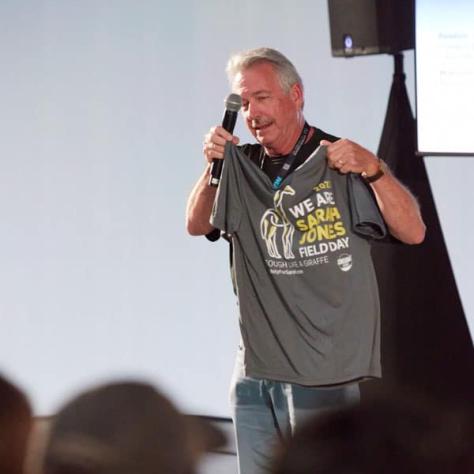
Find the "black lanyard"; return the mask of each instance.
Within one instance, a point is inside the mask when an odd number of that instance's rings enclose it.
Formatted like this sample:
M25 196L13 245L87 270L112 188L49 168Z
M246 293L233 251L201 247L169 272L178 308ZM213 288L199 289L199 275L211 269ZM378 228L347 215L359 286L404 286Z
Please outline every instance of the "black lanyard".
M272 188L275 190L279 189L283 180L288 174L302 146L305 142L310 130L310 128L307 122L305 122L304 126L299 138L294 147L290 155L286 159L281 167L278 175L273 182Z

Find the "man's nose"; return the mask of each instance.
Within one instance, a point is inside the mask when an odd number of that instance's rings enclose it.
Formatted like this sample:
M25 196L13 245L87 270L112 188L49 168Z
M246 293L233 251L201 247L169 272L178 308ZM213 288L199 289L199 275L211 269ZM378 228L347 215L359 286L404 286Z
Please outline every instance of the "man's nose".
M246 117L248 120L252 120L260 117L261 113L260 108L258 105L257 101L249 101L246 112Z

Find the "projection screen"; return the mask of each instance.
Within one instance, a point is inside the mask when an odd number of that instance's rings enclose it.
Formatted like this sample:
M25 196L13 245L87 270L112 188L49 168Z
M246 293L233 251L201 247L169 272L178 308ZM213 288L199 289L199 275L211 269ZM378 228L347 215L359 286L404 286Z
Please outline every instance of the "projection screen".
M416 0L416 88L418 135L418 149L421 154L427 155L474 154L474 3L470 0Z

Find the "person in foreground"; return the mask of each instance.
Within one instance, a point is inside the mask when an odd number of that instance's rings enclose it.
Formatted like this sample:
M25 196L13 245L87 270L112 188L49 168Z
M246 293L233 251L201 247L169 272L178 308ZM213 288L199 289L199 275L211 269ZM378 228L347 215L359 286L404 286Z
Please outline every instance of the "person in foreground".
M240 474L266 473L275 443L292 433L302 421L316 414L359 402L359 381L380 376L380 328L378 290L370 253L370 239L384 237L386 228L397 239L408 244L418 244L424 240L425 227L415 198L374 154L348 139L339 139L306 122L303 114L304 92L302 80L292 63L278 51L266 47L235 54L230 58L227 69L233 92L241 95L243 115L247 126L257 143L238 146L239 139L218 126L211 128L204 141L205 170L192 190L187 207L187 230L192 235L204 235L216 241L222 231L232 244L232 277L239 304L241 337L231 389L231 394ZM211 161L225 157L223 175L217 191L208 185Z
M42 467L41 474L190 474L196 473L199 458L205 451L219 447L224 443L225 439L220 431L203 421L183 416L175 407L173 403L149 384L137 381L117 381L84 391L66 404L53 419L49 437L40 463Z
M33 419L31 406L26 394L10 381L0 374L0 472L3 474L21 474L25 472L25 467L28 448L28 442L33 426Z
M474 453L473 446L474 424L474 413L471 407L447 407L432 400L423 400L415 396L405 400L385 396L318 417L308 422L295 435L281 446L275 456L273 474L380 474L399 474L403 473L418 474L445 474L449 473L468 474L474 472Z

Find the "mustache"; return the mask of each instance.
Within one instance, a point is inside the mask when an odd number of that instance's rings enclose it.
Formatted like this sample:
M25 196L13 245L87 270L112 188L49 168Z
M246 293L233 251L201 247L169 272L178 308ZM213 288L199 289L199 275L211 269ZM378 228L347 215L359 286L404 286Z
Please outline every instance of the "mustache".
M253 129L257 129L262 128L272 123L272 119L268 119L257 117L250 122L250 124Z

